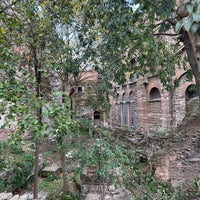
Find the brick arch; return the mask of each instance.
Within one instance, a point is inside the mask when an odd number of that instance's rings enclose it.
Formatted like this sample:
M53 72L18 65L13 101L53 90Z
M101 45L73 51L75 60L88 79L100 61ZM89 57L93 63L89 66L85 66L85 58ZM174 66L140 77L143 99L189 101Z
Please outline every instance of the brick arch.
M157 79L156 81L152 81L154 82L149 83L148 90L148 97L150 94L150 92L153 88L157 88L161 94L161 84Z
M181 95L184 99L185 97L185 93L189 85L190 86L191 84L195 84L195 82L194 77L192 81L187 81L186 78L186 72L182 73L178 78L179 83L179 87L174 90L175 91L179 90L181 93Z
M187 72L184 72L177 77L177 78L179 81L184 78L185 78Z
M191 99L195 97L198 97L198 95L197 91L195 87L195 84L192 84L192 83L186 88L185 93L185 97L186 103ZM192 89L194 90L189 90ZM192 88L193 87L195 88Z
M183 74L182 72L178 78L179 84L178 88L175 88L174 92L173 90L173 101L172 99L173 105L173 111L172 109L173 115L173 125L176 126L181 123L182 119L185 117L186 111L186 99L185 101L186 95L185 97L186 91L187 89L190 85L195 83L194 79L194 77L192 81L190 81L190 82L186 80L186 73L184 72Z

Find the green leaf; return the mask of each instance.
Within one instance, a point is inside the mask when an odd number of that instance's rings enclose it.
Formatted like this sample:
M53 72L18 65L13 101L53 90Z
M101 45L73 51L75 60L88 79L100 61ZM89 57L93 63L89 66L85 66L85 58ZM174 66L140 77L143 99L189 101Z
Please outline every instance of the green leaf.
M191 30L193 33L197 32L198 29L200 25L196 23L194 23L191 28Z
M196 22L200 22L200 13L193 13L192 16L194 21Z
M182 27L182 23L181 22L177 22L175 27L175 31L178 33L179 33Z
M184 0L183 3L185 4L190 3L190 0Z
M183 25L186 31L189 31L194 21L193 18L184 18L183 21Z
M188 3L187 5L186 3L186 8L189 14L191 14L193 11L194 5L192 3Z

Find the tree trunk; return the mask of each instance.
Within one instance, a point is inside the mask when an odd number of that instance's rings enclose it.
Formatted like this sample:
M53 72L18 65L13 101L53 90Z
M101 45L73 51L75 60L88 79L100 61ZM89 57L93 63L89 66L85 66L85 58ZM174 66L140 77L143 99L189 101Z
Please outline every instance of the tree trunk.
M67 152L66 145L67 145L66 142L66 138L64 138L62 142L61 153L60 151L61 155L61 159L62 171L63 187L63 194L66 195L68 194L69 190L69 186L68 182L69 184L68 173L67 169L66 154L66 150Z
M63 187L63 194L66 195L68 194L69 190L69 183L68 170L67 165L66 154L68 150L67 146L68 146L69 141L67 140L68 134L69 133L67 133L62 140L61 147L61 153L60 151L61 159L62 171ZM67 79L65 76L63 81L62 79L62 102L63 106L67 106L65 105L66 101L66 87L67 89L66 84L66 79ZM66 111L67 113L67 110Z
M33 197L34 199L38 199L38 172L39 168L38 170L39 156L39 141L37 138L35 143L36 145L35 155L34 168L34 180Z
M181 34L182 38L181 38L185 46L185 50L186 50L190 65L193 72L196 84L196 87L199 98L200 100L200 38L197 33L188 32L184 31L182 31Z
M41 92L41 84L42 80L41 73L41 66L38 60L37 55L37 51L35 47L32 47L32 51L34 59L35 64L34 66L35 70L36 86L36 94L35 94L38 105L39 104L36 110L36 114L38 122L38 130L39 132L37 136L36 134L36 148L35 155L34 172L34 180L33 197L34 199L38 199L38 174L39 152L39 140L38 135L40 135L41 128L42 124L42 107L40 101L42 100L40 99L42 95Z

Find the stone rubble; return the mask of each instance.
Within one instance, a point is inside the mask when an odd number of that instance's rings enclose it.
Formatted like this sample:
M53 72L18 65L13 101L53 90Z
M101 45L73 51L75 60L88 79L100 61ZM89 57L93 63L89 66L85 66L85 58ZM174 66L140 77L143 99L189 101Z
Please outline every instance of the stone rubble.
M0 193L0 200L33 200L33 194L31 193L26 193L22 195L13 195L12 193L4 192L5 193ZM46 192L41 191L41 192L38 193L38 200L46 200L47 198L48 193Z
M108 185L110 186L105 186L105 197L104 195L105 200L132 200L132 198L130 192L123 188L117 188L113 185ZM81 191L82 199L87 200L101 200L102 198L102 193L103 189L101 185L83 185L81 189Z

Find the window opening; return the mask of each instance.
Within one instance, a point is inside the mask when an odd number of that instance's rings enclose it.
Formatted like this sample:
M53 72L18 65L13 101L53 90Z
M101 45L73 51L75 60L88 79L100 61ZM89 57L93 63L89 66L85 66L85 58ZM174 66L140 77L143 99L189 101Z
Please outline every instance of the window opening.
M150 100L160 100L161 99L160 90L159 92L158 88L155 87L151 89L150 94Z
M78 93L82 93L83 91L83 87L79 86L78 87L77 89Z
M99 111L95 111L94 114L94 119L100 119L101 117L101 115Z
M185 94L186 102L187 102L191 99L197 97L198 97L197 88L196 90L196 85L193 84L189 86L188 87L186 90Z

